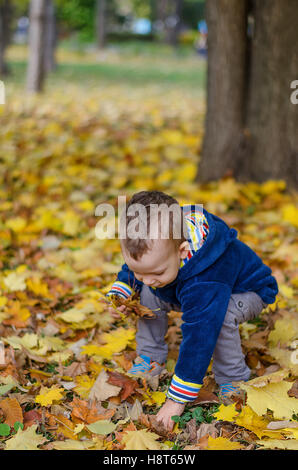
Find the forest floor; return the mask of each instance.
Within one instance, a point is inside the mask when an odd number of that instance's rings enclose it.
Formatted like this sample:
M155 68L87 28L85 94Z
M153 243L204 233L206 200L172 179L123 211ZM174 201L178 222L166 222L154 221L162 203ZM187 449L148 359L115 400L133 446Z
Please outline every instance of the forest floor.
M206 66L195 56L170 57L166 65L164 56L135 57L114 52L106 61L90 57L79 59L64 51L59 52L62 63L50 78L44 94L36 97L26 95L23 90L25 65L23 52L18 48L9 51L13 74L7 81L7 104L0 109L0 176L0 449L162 449L298 449L298 378L296 292L298 285L297 262L297 194L289 191L283 181L268 181L262 184L237 182L231 177L200 186L194 181L202 142L205 107L203 81ZM181 203L200 203L238 230L239 239L251 246L272 269L280 288L277 301L265 309L258 318L241 326L243 349L255 378L243 385L247 398L225 406L218 399L218 389L209 365L202 389L196 402L188 405L169 434L153 418L166 399L165 393L173 375L181 340L181 312L170 312L167 339L169 352L166 369L159 378L135 377L127 373L136 355L135 348L136 314L116 320L109 314L105 296L114 281L123 261L118 239L98 239L95 235L96 223L95 208L101 203L111 203L117 216L118 195L129 196L142 189L167 191ZM109 75L112 68L116 75L112 80Z

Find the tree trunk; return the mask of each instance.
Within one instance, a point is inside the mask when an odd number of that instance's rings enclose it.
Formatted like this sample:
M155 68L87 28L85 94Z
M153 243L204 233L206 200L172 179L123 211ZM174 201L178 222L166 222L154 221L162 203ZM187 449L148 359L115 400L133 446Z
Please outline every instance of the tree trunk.
M208 0L206 6L206 19L208 26L208 61L207 84L207 110L205 126L205 136L203 144L203 155L199 170L199 180L205 181L218 179L233 169L237 152L242 140L244 117L245 85L246 37L246 30L247 24L246 19L247 5L246 0Z
M29 59L27 75L27 90L33 92L39 92L43 90L45 75L44 58L46 38L46 0L31 0L30 7L30 20L29 43Z
M158 21L162 26L162 37L163 41L173 46L177 46L181 22L181 16L183 4L183 0L158 0L157 3L157 9Z
M175 47L178 45L179 36L181 24L181 17L183 5L183 0L174 0L170 3L172 3L172 11L169 17L168 16L167 35L167 42L171 45Z
M298 16L298 2L294 0L255 0L251 2L244 0L207 0L208 54L207 114L202 156L197 175L197 179L202 182L218 179L229 173L240 181L254 180L260 182L270 179L285 179L290 187L297 184L297 173L295 165L298 153L298 107L291 102L291 82L297 78L298 46L298 29L295 21ZM252 13L253 23L252 40L247 35L247 20L249 3L253 5Z
M285 179L291 187L297 184L297 172L296 165L298 154L298 106L291 103L290 96L292 91L290 87L292 81L298 78L298 29L297 25L298 11L298 0L256 0L254 7L255 31L252 43L247 112L245 125L248 130L250 142L240 161L241 164L237 171L237 176L243 180L250 179L260 182L269 179Z
M107 27L106 23L107 17L106 13L107 11L107 7L106 0L97 0L96 26L97 48L100 49L104 49L106 45L106 33Z
M12 6L10 0L3 0L0 4L0 76L9 75L9 69L7 64L5 60L5 53L10 40L11 31L10 27L12 14Z
M45 72L46 74L53 71L56 67L55 53L57 38L57 29L55 12L55 8L52 0L47 0L46 7L46 18L45 22L46 34L45 45L44 62Z

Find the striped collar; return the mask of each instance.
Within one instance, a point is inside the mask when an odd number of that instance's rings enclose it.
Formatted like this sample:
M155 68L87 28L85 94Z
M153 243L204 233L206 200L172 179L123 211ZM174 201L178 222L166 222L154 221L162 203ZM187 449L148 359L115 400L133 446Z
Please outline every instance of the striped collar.
M188 256L184 259L181 260L180 269L189 261L196 251L200 249L207 237L209 232L209 226L206 218L203 213L203 209L202 205L196 204L186 204L181 206L182 208L186 223L188 232L188 241L190 249Z

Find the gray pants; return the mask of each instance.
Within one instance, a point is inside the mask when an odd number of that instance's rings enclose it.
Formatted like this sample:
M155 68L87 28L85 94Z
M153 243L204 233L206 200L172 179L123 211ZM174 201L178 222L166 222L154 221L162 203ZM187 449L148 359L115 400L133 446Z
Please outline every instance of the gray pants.
M253 292L247 292L240 294L232 294L228 306L226 314L213 354L213 365L212 370L218 385L233 381L248 380L250 376L250 370L246 364L244 355L242 351L240 334L239 333L239 324L252 319L259 315L266 306L259 295ZM138 329L136 334L137 352L138 355L143 354L149 356L154 361L161 363L166 362L168 351L168 347L164 338L167 332L168 326L168 318L167 314L170 310L181 311L181 307L177 305L165 302L155 296L148 286L143 285L140 296L140 303L154 311L157 315L155 319L138 319Z

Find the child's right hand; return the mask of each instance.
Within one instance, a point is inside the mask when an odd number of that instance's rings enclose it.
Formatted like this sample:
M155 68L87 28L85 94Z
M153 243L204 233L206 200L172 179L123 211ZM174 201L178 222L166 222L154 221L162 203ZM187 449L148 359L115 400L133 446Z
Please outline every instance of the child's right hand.
M108 310L111 315L115 318L120 319L121 317L119 313L117 312L120 311L122 313L126 315L128 313L127 308L125 305L122 305L118 307L117 306L117 310L111 306L108 307Z

